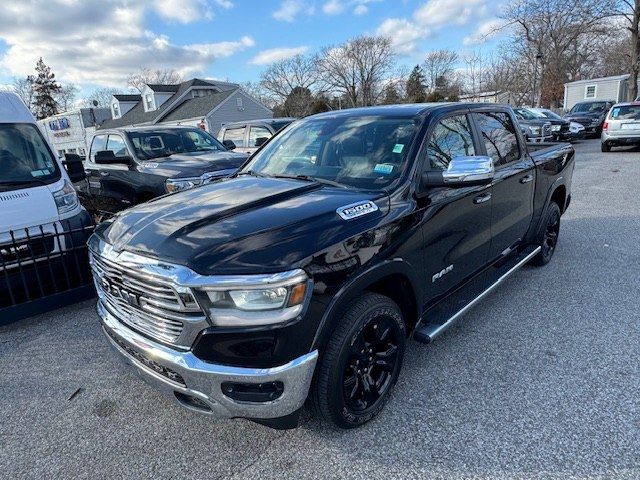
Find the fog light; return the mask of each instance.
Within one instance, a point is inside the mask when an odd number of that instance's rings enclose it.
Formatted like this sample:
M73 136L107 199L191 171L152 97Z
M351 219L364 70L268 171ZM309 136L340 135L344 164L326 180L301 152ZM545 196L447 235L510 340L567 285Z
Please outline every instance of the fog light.
M277 399L283 394L284 386L282 382L278 381L256 384L252 384L229 382L222 383L222 392L227 396L234 400L241 402L262 403L269 402Z

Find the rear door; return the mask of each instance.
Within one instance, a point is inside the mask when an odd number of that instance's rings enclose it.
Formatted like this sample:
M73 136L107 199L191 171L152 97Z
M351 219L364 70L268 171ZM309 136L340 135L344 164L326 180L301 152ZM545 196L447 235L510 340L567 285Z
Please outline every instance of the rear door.
M273 134L269 129L263 126L249 126L248 147L245 151L250 154L254 153L260 146L270 138Z
M533 213L533 203L535 180L535 165L524 148L521 148L516 122L507 111L486 111L472 113L481 138L481 148L484 154L489 156L494 160L495 173L492 189L492 197L493 201L491 217L492 240L489 255L492 260L497 258L503 253L523 240L529 228Z
M487 265L491 238L491 212L492 206L491 185L479 186L449 187L431 187L420 200L423 210L422 219L424 263L425 267L424 278L427 295L426 302L431 303L481 270ZM421 154L423 171L444 171L452 159L461 156L479 155L481 150L474 133L472 121L469 113L457 113L438 119L428 134L425 151Z

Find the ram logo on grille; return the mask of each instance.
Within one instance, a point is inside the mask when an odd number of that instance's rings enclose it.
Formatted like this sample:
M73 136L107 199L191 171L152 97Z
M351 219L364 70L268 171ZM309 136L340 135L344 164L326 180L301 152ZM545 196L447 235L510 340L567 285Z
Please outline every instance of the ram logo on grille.
M113 283L109 279L104 276L99 276L100 285L104 292L110 294L115 297L121 299L130 305L136 307L140 307L140 297L139 295Z

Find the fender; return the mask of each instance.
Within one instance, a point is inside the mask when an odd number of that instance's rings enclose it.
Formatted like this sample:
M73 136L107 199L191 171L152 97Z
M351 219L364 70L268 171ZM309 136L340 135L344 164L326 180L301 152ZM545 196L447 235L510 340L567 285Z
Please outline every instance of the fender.
M419 281L419 277L413 266L404 260L399 258L394 258L373 266L364 270L344 284L336 294L328 305L318 326L313 342L311 350L318 348L322 335L337 311L349 301L357 294L364 290L370 285L383 278L395 274L400 274L406 277L409 281L416 299L416 319L420 319L422 304L423 292L422 287Z
M561 186L566 186L566 182L563 176L559 176L549 187L545 199L544 205L541 211L541 214L536 223L535 227L532 231L534 234L534 238L540 231L543 222L552 197L557 188ZM564 205L560 207L564 209Z

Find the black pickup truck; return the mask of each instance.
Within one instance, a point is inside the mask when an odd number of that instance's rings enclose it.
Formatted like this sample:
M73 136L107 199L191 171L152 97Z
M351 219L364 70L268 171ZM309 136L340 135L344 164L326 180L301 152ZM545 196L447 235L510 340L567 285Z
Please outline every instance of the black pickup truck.
M100 130L94 135L85 164L86 177L73 179L82 205L96 217L107 217L132 206L165 194L195 187L234 173L247 159L249 155L231 152L212 136L199 128L185 127L150 126Z
M224 418L244 417L277 428L294 428L306 399L320 416L345 429L361 425L380 413L400 372L408 338L427 344L524 264L543 265L551 260L557 245L561 216L569 205L575 150L568 144L539 144L527 147L512 110L506 106L453 103L375 107L324 113L295 122L265 144L234 176L191 190L163 197L122 213L99 226L89 242L102 326L110 344L139 375L188 409Z

